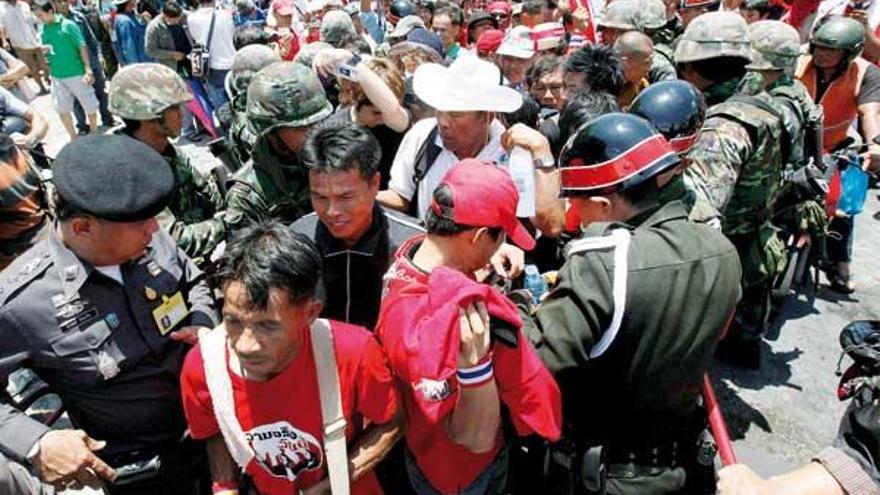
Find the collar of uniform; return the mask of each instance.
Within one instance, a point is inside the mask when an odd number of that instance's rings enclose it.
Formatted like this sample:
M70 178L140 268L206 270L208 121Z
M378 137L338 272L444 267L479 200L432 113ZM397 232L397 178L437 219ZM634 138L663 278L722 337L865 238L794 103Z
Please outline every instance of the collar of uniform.
M58 224L56 223L49 234L48 239L49 254L58 269L64 294L69 298L77 294L80 288L86 280L93 269L91 265L82 260L71 250L64 244L58 233Z
M680 200L675 200L649 209L637 215L626 222L626 223L635 227L652 227L671 220L680 219L687 219L688 213L683 204Z
M327 257L349 251L371 256L375 254L380 241L387 230L387 220L381 207L375 202L372 214L373 218L370 226L364 234L351 248L347 248L341 241L333 237L324 224L319 220L317 224L316 239L319 245L327 246L324 256Z

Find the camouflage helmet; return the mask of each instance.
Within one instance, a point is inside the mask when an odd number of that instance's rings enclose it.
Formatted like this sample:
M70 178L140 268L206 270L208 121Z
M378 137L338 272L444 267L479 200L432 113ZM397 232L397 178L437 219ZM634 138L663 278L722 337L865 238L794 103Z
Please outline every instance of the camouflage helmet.
M752 49L752 61L746 68L754 70L779 70L784 71L790 75L794 72L800 52L800 39L798 31L790 25L780 21L764 20L749 24L749 33Z
M635 19L637 11L639 7L635 0L617 0L606 4L601 16L597 21L597 25L601 27L622 30L636 30Z
M865 29L861 23L849 17L837 16L831 16L822 21L813 32L810 41L811 53L816 46L844 50L847 63L859 55L864 47L865 41Z
M111 80L108 96L110 111L123 119L141 121L146 121L161 118L163 112L169 108L190 101L193 97L187 83L173 70L163 65L155 63L139 63L126 66L119 70Z
M675 51L674 58L677 63L686 63L722 57L739 57L749 62L751 61L749 33L748 26L743 18L739 14L723 12L710 12L698 16L689 24L682 35Z
M252 79L247 92L246 112L249 129L256 135L261 135L280 127L305 127L316 123L331 114L333 109L326 97L322 86L315 72L311 69L293 62L277 62L257 72Z
M661 0L635 0L636 5L635 20L636 27L639 31L654 30L662 28L668 21L666 17L666 8L664 4Z
M234 57L231 72L231 82L232 86L236 92L243 93L247 91L247 88L251 80L256 73L265 67L281 60L277 53L269 47L265 45L248 45L238 50Z

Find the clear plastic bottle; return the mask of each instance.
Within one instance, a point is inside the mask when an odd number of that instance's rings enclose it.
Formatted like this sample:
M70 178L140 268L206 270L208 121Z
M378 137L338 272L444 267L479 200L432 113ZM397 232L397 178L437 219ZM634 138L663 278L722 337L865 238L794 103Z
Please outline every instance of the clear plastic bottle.
M533 302L538 303L542 297L548 290L548 284L535 265L531 264L525 266L524 288L529 291L533 298Z

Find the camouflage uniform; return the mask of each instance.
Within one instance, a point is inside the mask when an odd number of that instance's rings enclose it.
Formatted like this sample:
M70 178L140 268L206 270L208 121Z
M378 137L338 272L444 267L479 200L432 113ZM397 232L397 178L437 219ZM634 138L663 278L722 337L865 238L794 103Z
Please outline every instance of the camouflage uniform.
M721 217L722 230L737 248L743 267L743 301L739 307L737 320L745 340L754 341L760 338L768 310L770 283L784 266L784 249L770 223L772 205L782 183L783 161L780 143L783 137L783 126L776 114L760 107L772 104L772 99L763 89L763 78L726 81L703 91L710 106L702 133L690 154L692 163L685 173L685 180L698 198L691 216L703 221ZM727 13L708 13L698 17L688 26L676 50L675 56L679 64L725 56L742 58L751 62L750 45L747 25L739 15ZM739 100L741 95L757 99L758 103Z
M660 0L617 0L607 5L601 18L598 22L598 26L624 31L638 31L646 34L654 40L654 33L660 30L666 25L665 6ZM672 49L661 42L654 41L654 50L651 56L651 67L648 78L650 83L676 78L676 71L674 66Z
M230 127L229 136L237 151L240 159L244 162L248 161L257 137L248 129L247 122L246 106L248 85L255 74L262 69L273 63L280 61L280 57L269 47L262 45L248 45L237 51L233 62L231 82L235 94L231 100L232 120Z
M251 161L235 174L227 195L227 209L225 220L230 233L251 223L273 218L286 223L291 223L312 210L309 194L307 169L296 158L286 160L273 152L270 142L274 131L286 127L304 128L312 126L332 113L332 108L315 73L303 65L291 62L277 62L259 71L249 85L247 95L247 125L257 138L252 154Z
M222 221L222 211L224 207L224 199L215 182L202 176L183 151L169 143L162 154L174 172L176 185L172 199L168 206L158 217L160 224L189 256L199 263L206 260L225 236L225 227ZM109 102L112 113L126 120L145 121L160 119L166 110L189 101L192 97L186 84L174 71L160 64L149 63L126 66L115 75L110 84Z

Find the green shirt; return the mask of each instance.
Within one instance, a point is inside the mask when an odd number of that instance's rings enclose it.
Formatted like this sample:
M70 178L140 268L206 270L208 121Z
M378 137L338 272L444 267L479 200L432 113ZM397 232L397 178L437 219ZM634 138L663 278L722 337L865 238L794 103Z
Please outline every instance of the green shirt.
M44 25L41 34L42 43L49 46L48 59L51 76L60 79L85 75L85 70L79 50L86 45L80 28L73 22L56 14L56 22Z

